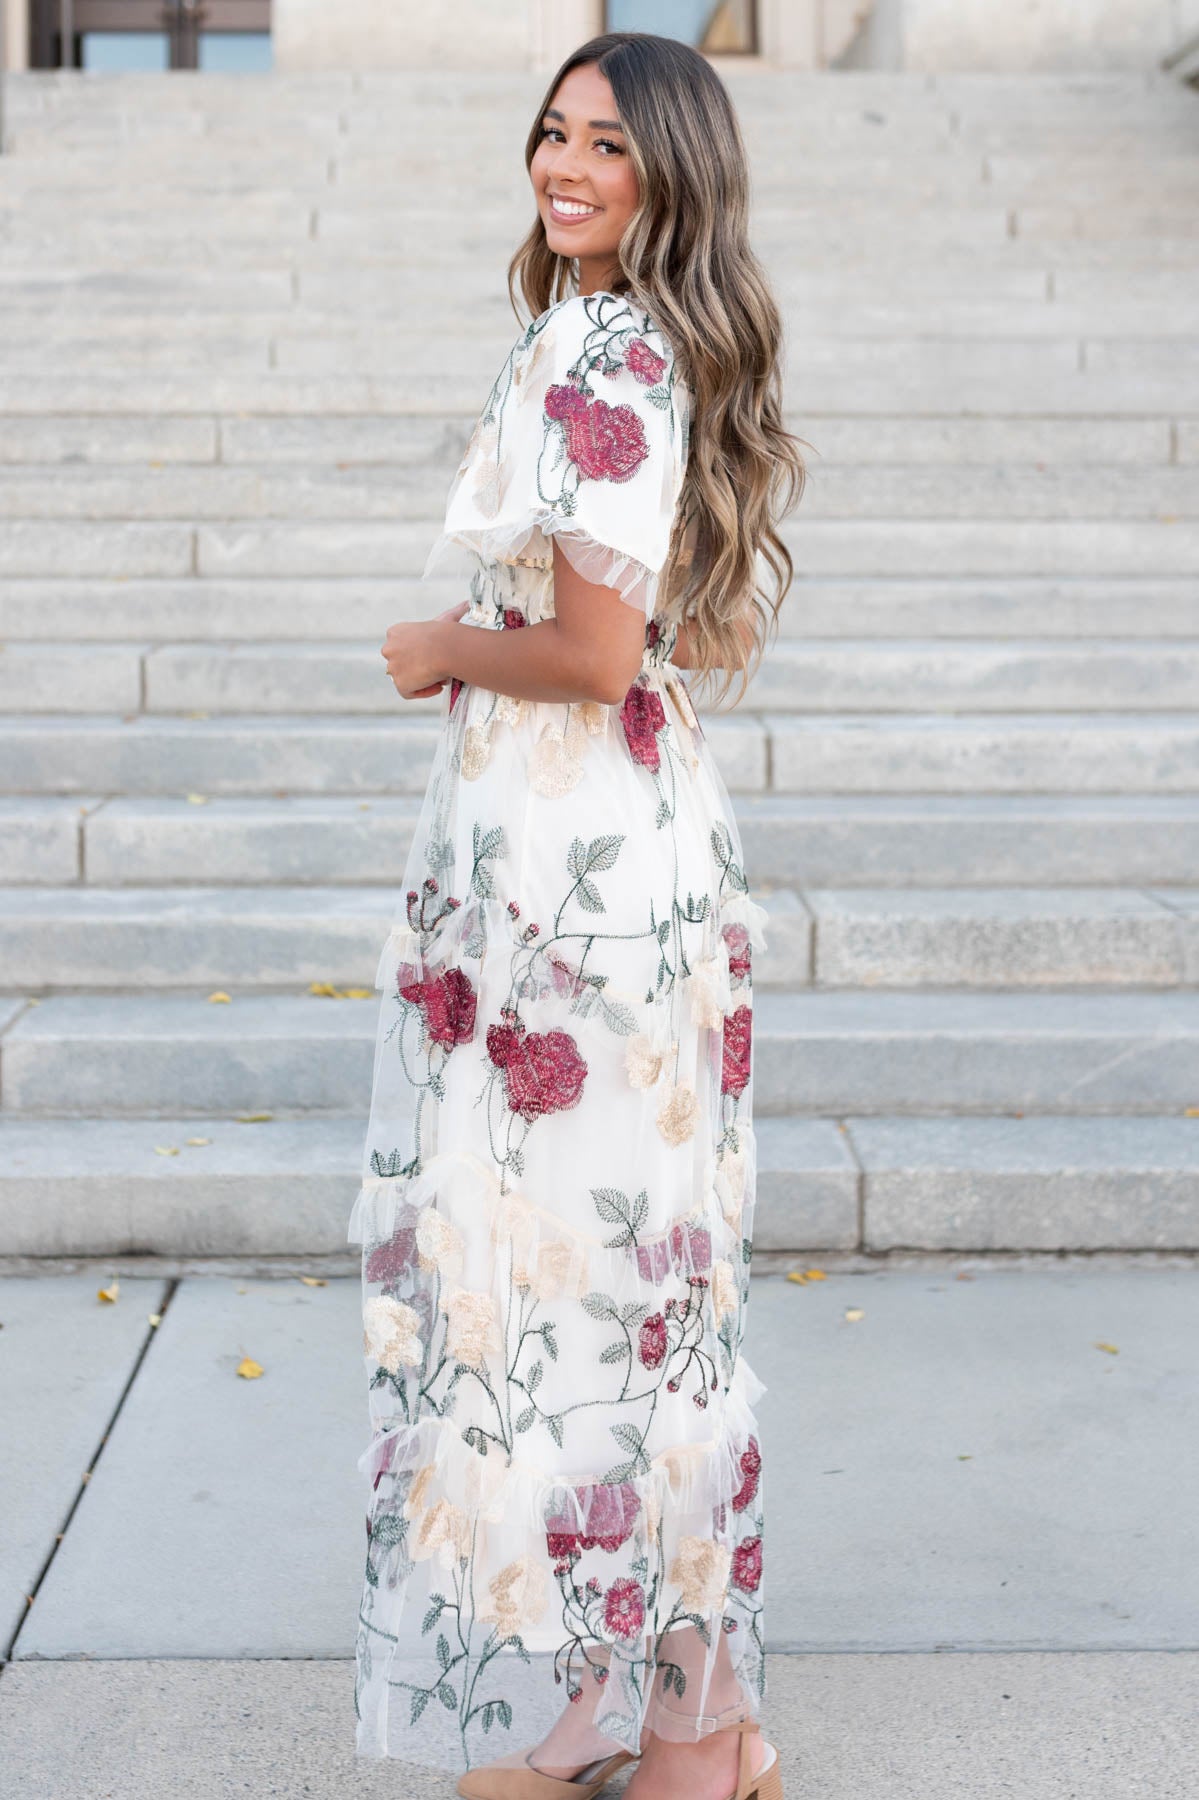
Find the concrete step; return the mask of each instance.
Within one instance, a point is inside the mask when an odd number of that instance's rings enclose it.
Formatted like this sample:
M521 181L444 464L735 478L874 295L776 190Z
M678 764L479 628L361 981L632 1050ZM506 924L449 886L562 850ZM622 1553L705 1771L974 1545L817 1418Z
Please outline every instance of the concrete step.
M797 793L1097 793L1102 792L1199 793L1199 717L1193 714L996 714L965 718L934 714L878 717L865 713L818 716L763 714L770 750L770 785L775 791Z
M444 514L446 492L463 455L463 423L423 421L404 459L342 468L325 463L168 463L164 468L0 464L0 519L16 521L202 520L229 523L241 520L420 521L433 538ZM805 425L804 436L816 453L808 456L809 478L802 503L804 521L887 520L1193 521L1199 517L1199 486L1193 466L1063 465L1042 469L992 465L894 467L832 462L815 426Z
M422 582L417 575L329 576L158 577L14 576L0 586L0 637L10 645L53 637L92 643L149 640L159 643L278 642L335 643L349 636L379 647L391 621L429 617L463 597L465 579L449 575ZM801 565L780 609L778 646L791 640L844 639L849 628L857 641L911 637L954 641L975 638L1009 641L1193 638L1196 631L1195 582L1189 577L1140 578L1133 576L824 577L805 575Z
M768 908L767 948L755 961L755 984L761 989L970 987L980 989L1055 987L1193 987L1199 984L1199 888L873 888L775 890L758 895ZM108 887L89 885L0 889L0 962L7 990L137 991L205 984L243 991L312 982L372 987L380 948L400 904L399 894L382 885Z
M755 1111L761 1115L842 1116L856 1114L1183 1114L1199 1088L1199 1009L1191 992L930 993L851 991L758 994L755 1005ZM230 1004L212 1004L201 992L185 995L53 995L36 1003L0 1002L0 1090L6 1115L194 1116L229 1111L325 1114L361 1110L370 1094L377 1005L361 1000L236 993Z
M758 1125L753 1244L758 1251L923 1248L935 1250L1177 1250L1199 1247L1199 1122L1187 1118L1131 1117L762 1119ZM242 1123L225 1115L153 1119L0 1118L0 1256L141 1255L171 1256L334 1255L344 1253L346 1222L358 1183L365 1129L361 1114Z
M0 717L0 772L9 792L21 793L224 794L340 793L349 795L423 793L440 729L439 719L429 715L349 718L327 714L316 728L309 716L216 715L184 718L148 715L76 716L60 715ZM766 734L757 718L733 716L711 721L705 733L724 780L732 792L761 790L766 781Z
M824 639L805 644L783 640L770 647L742 705L808 715L856 711L891 713L1181 712L1199 708L1199 640L1145 639L1021 643ZM30 714L137 710L153 713L292 714L300 695L310 715L365 714L395 716L399 707L393 685L381 679L380 638L346 643L67 644L52 640L9 643L0 657L0 713ZM440 711L439 697L406 703L416 714Z
M950 796L946 795L739 795L736 807L747 863L760 881L784 886L891 886L899 888L994 886L1199 887L1199 797L1158 795ZM72 886L82 878L102 887L203 885L217 869L224 885L400 885L420 797L284 795L273 797L203 797L201 802L162 797L0 796L0 868L5 886Z

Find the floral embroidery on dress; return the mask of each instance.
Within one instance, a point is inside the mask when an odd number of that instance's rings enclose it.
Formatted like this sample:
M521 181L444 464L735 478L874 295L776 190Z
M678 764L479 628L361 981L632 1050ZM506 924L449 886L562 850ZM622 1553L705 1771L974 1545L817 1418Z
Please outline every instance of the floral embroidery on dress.
M468 629L525 630L553 617L554 542L591 581L646 609L642 666L619 704L533 702L450 680L425 794L405 858L402 905L378 961L380 1008L362 1179L347 1235L362 1246L363 1340L372 1435L359 1463L370 1484L354 1685L358 1750L461 1771L533 1738L548 1687L589 1710L596 1730L635 1751L645 1722L696 1718L718 1674L752 1713L765 1690L762 1455L753 1404L762 1387L742 1354L756 1189L751 1075L752 951L762 948L763 911L749 897L737 828L673 653L678 624L654 608L685 468L690 403L670 345L633 300L603 292L554 304L519 337L490 393L450 492L443 538L471 552Z

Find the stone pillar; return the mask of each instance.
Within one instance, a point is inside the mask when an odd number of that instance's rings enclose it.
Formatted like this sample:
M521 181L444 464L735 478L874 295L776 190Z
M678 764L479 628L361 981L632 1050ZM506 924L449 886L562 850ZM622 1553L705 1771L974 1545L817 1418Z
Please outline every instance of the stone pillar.
M21 71L28 69L29 59L29 25L28 0L0 0L0 70Z
M274 0L272 12L273 59L280 70L354 71L438 69L528 70L532 65L535 33L535 9L528 0L456 0L451 9L430 5L427 0L336 0Z
M1173 0L1002 0L876 0L875 33L889 46L888 65L927 71L1067 72L1154 69L1182 35L1180 22L1193 0Z

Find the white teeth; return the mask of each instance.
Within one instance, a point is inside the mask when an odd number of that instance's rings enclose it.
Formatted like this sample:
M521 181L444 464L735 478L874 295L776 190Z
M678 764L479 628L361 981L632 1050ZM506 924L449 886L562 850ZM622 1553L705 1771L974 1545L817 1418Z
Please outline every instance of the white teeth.
M551 199L553 209L570 215L579 216L597 211L598 208L580 203L562 200L556 196Z

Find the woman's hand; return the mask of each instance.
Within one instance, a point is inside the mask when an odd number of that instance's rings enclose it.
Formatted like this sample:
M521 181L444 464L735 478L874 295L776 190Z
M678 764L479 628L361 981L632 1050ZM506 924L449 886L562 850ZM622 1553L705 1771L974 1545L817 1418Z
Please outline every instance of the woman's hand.
M434 696L442 690L448 677L437 665L437 644L441 635L432 628L444 621L459 622L469 607L469 602L463 601L444 611L433 620L395 623L389 627L381 652L389 674L401 698L410 699Z

